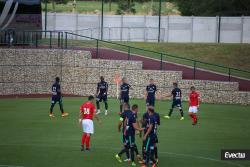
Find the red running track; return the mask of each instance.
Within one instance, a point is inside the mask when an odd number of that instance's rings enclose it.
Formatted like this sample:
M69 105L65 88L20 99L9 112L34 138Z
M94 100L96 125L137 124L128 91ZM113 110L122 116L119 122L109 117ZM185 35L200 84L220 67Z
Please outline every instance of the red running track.
M113 60L128 60L128 54L126 53L121 52L109 49L99 49L98 53L99 57L97 57L96 50L96 48L86 48L83 50L89 50L92 54L92 58L110 59ZM186 66L175 64L176 63L163 62L162 67L163 70L178 71L182 71L183 73L183 79L194 79L194 72L193 68L190 68ZM202 80L226 81L229 81L229 77L221 74L216 73L209 71L204 71L200 69L196 69L195 72L195 79ZM143 69L154 70L160 70L161 64L159 60L152 59L141 56L135 55L131 55L129 60L142 61L143 63ZM239 82L239 90L242 91L250 91L250 80L246 80L234 77L230 77L230 81L235 82Z

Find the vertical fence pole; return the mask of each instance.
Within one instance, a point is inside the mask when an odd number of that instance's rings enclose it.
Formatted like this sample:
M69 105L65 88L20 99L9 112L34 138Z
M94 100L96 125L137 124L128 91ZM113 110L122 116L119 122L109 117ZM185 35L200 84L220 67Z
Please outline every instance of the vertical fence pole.
M52 47L52 31L50 31L50 50Z
M132 59L131 58L130 50L131 48L132 47L128 46L128 60Z
M162 0L159 0L159 17L158 30L158 42L160 42L161 32L161 8Z
M101 13L101 40L103 40L103 23L104 15L103 17L104 11L104 0L102 0L102 4Z
M60 32L58 32L58 48L60 48L60 39L61 41L60 36Z
M231 68L228 68L228 80L230 83L231 79Z
M61 32L61 47L63 50L63 32Z
M96 57L99 58L99 40L97 38L96 49Z
M163 70L163 54L161 52L160 57L161 61L160 62L160 70Z
M196 61L194 61L193 68L193 79L196 79Z
M221 32L221 16L219 16L218 30L218 43L220 43L221 39L220 40L221 36L220 38L221 34L220 36Z
M25 31L23 31L23 47L25 43Z
M67 49L67 42L68 34L69 33L65 32L65 49Z
M34 32L36 33L35 36L35 45L37 49L38 46L38 32Z
M46 40L47 32L47 0L45 0L45 38Z

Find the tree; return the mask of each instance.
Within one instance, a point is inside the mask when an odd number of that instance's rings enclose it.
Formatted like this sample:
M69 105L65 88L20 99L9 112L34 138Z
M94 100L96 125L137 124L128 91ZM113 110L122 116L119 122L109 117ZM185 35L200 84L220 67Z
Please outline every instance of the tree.
M250 13L250 1L248 0L169 0L172 2L176 3L177 7L178 6L181 13L186 16L194 15L195 16L214 16L219 15L228 16L232 16L249 15Z
M44 3L48 2L46 3L52 3L52 6L54 12L55 10L55 4L66 4L71 0L42 0L43 4Z
M132 0L119 0L118 3L118 8L116 12L118 14L122 15L126 13L131 13L135 14L136 13L134 1Z

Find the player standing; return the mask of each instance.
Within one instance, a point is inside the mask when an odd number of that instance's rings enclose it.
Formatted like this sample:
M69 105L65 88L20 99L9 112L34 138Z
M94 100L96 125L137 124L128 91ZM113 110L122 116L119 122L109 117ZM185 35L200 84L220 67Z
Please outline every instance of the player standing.
M157 126L158 124L156 119L155 118L155 113L153 108L151 107L149 107L148 110L149 118L148 116L147 123L147 129L145 134L144 135L143 139L144 151L146 156L143 158L145 158L144 165L143 163L142 167L146 167L147 164L151 161L153 165L152 166L152 167L156 167L156 164L157 162L154 157L155 157L155 145L157 133Z
M181 115L181 119L179 120L184 120L184 115L182 107L181 99L182 97L182 93L180 88L178 88L178 84L177 83L173 83L173 85L174 89L172 90L171 95L173 98L172 106L168 115L163 117L169 119L170 119L171 116L174 108L177 107L178 107Z
M53 109L56 103L58 102L59 104L60 109L62 116L63 117L68 116L68 113L65 113L63 108L62 99L61 89L60 85L59 81L60 83L60 78L58 77L55 78L55 82L52 86L52 94L51 103L50 112L49 116L51 117L55 117L53 113Z
M155 96L157 91L157 87L154 83L154 80L152 79L151 78L149 84L146 88L146 91L145 96L146 100L146 104L147 108L149 106L155 106Z
M193 120L193 124L191 125L196 125L198 121L197 115L196 115L198 111L199 107L200 100L198 99L200 98L199 94L195 91L195 87L193 85L190 89L189 98L189 115L192 119Z
M143 117L141 121L143 129L144 128L145 128L144 131L144 135L146 134L148 127L149 129L149 124L150 116L148 110L146 110L148 111L143 114ZM158 139L157 132L155 135L154 150L156 162L158 163L159 159L158 161L158 146L157 148ZM144 141L143 144L142 148L143 158L144 162L146 162L146 144ZM156 121L158 126L160 125L160 115L156 112L154 112L154 116L153 114L155 121ZM148 108L154 109L154 107L152 106L148 106Z
M130 149L130 158L132 162L131 166L136 166L136 165L134 161L135 143L135 130L139 130L140 131L145 130L143 129L138 127L136 120L135 115L138 111L138 107L137 106L137 110L135 105L133 106L134 108L133 112L130 110L128 104L125 103L124 106L124 111L121 115L120 120L118 126L118 130L120 133L122 124L123 126L124 143L124 147L117 155L116 153L115 157L121 164L122 160L121 157L123 153L127 153L128 154Z
M94 117L96 118L99 123L99 119L97 115L95 115L96 109L93 103L94 99L94 97L93 96L89 96L88 99L88 101L82 105L81 104L79 118L79 123L81 123L82 124L83 132L81 146L81 151L84 151L84 146L86 142L86 150L89 151L90 151L90 137L94 132L94 126L93 121Z
M103 76L100 77L100 81L97 85L96 97L97 113L95 114L100 114L100 102L102 102L103 101L105 105L105 115L109 114L108 113L108 108L107 97L108 87L108 83L106 82L105 81Z
M122 79L122 83L120 87L120 115L123 111L123 104L126 103L129 105L129 90L131 87L131 85L129 85L127 80L128 79L124 78Z

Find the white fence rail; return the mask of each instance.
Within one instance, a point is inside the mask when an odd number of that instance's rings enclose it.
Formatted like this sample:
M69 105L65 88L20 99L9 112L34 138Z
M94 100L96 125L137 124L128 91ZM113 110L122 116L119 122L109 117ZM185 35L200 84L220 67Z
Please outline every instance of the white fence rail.
M250 17L221 17L221 19L218 17L199 17L165 16L161 16L161 29L160 40L164 42L194 42L215 43L219 42L224 43L250 43ZM158 16L133 16L111 15L104 15L104 21L103 36L104 40L119 41L148 41L153 42L158 40ZM100 38L101 34L101 16L99 15L71 14L61 13L48 13L47 24L47 30L66 30L75 32L79 34L96 38ZM43 12L43 25L45 20L45 16Z

